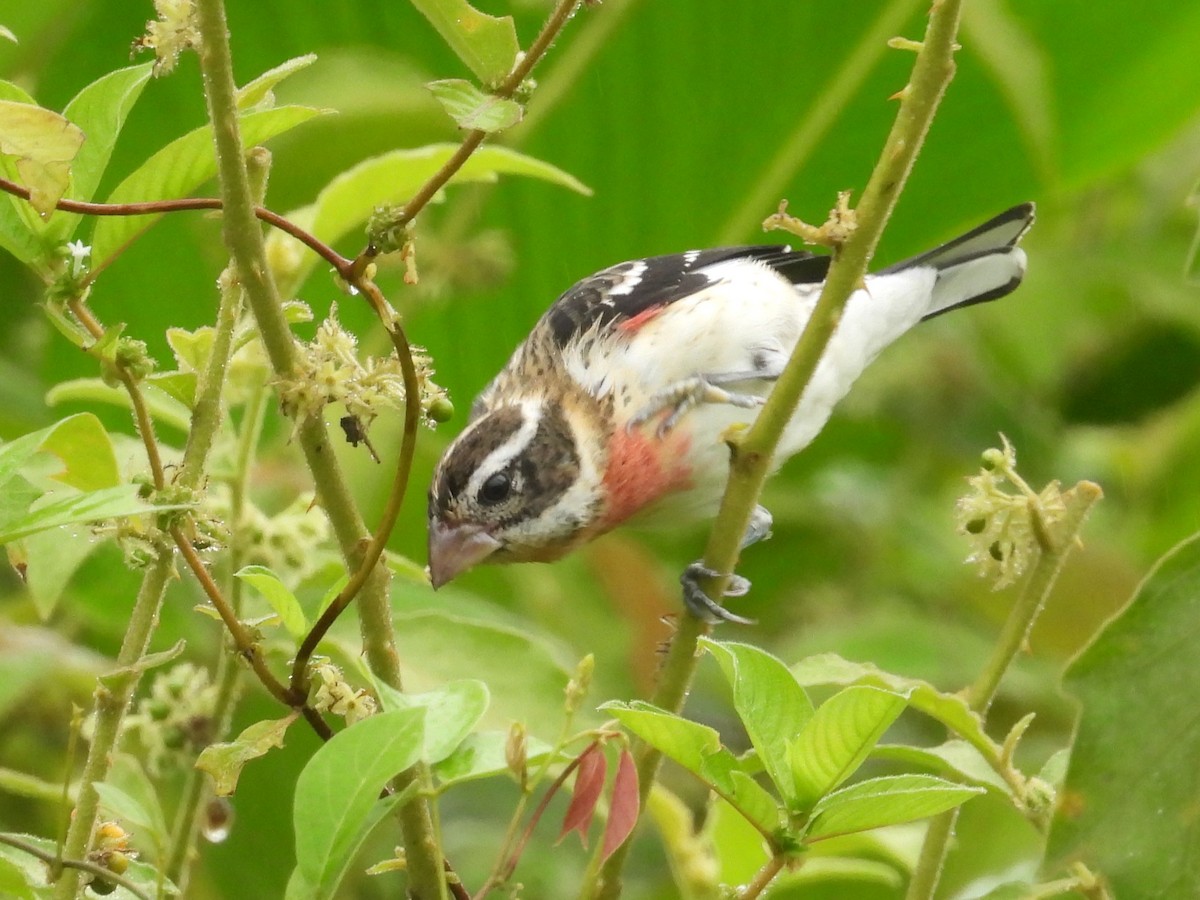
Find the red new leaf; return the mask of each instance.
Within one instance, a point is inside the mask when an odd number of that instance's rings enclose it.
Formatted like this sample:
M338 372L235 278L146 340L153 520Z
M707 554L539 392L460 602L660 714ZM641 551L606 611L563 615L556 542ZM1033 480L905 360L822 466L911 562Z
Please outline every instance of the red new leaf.
M603 860L607 860L625 841L629 836L637 822L640 810L638 774L631 754L627 748L623 748L620 755L617 772L614 781L607 824L604 833L602 853Z
M565 815L558 840L560 841L572 831L578 831L582 845L587 846L587 833L605 783L607 768L605 755L598 745L592 744L579 759L573 795Z

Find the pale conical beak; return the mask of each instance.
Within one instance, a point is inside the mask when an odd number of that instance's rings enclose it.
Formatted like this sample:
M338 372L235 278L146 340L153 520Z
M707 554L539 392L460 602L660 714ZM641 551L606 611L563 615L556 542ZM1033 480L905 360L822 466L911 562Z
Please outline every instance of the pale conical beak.
M436 589L485 559L501 547L501 542L489 534L481 526L469 524L450 525L435 519L429 523L429 567L432 586Z

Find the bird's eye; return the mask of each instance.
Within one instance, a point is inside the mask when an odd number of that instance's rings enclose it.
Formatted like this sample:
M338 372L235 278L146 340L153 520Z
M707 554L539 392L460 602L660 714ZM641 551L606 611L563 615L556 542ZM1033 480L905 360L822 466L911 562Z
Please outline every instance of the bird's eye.
M508 497L512 488L510 476L503 472L497 472L489 477L483 484L478 495L479 502L490 505L500 503Z

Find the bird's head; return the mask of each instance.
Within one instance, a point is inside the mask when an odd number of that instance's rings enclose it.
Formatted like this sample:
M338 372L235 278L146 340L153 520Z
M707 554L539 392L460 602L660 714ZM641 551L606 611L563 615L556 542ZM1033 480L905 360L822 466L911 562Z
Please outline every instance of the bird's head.
M436 468L430 490L428 516L430 578L435 589L476 564L551 560L562 556L580 542L589 525L596 519L600 487L596 464L561 406L530 399L495 408L477 417L447 449Z

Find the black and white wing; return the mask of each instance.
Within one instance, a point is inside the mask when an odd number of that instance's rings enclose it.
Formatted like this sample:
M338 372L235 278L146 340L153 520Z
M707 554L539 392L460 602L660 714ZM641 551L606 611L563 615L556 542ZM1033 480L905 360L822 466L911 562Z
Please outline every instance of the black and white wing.
M830 264L829 257L792 249L786 246L764 245L697 250L624 262L610 267L580 281L559 297L536 326L546 331L554 344L562 349L588 334L623 328L627 331L657 312L681 300L700 294L721 278L711 267L734 260L760 264L777 272L793 284L819 283L823 280Z

